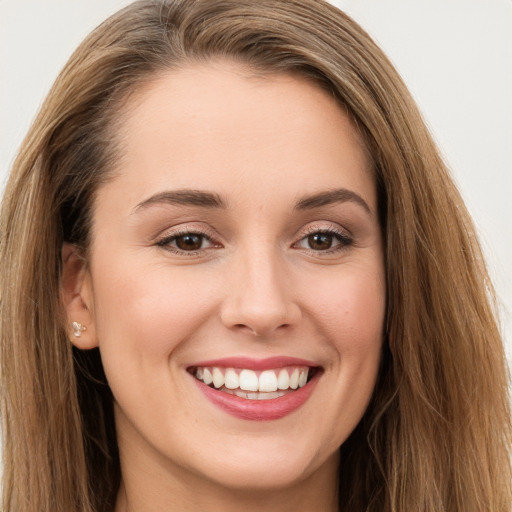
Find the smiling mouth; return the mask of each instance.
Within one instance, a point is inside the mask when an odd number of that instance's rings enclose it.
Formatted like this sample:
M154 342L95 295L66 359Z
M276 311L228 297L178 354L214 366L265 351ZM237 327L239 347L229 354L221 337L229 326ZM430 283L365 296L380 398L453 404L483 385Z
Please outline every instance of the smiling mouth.
M188 368L188 372L198 380L211 388L221 392L250 400L267 400L279 398L303 388L319 371L318 367L291 366L260 371L242 368L227 368L215 366L197 366Z

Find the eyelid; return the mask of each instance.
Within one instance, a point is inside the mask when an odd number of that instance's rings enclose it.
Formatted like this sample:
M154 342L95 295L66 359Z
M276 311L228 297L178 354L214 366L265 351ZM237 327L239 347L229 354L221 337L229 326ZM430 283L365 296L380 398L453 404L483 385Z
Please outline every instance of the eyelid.
M347 228L343 227L337 223L326 221L324 222L314 222L307 225L300 230L299 236L303 237L308 235L312 233L321 232L329 232L338 233L349 238L352 238L352 234Z

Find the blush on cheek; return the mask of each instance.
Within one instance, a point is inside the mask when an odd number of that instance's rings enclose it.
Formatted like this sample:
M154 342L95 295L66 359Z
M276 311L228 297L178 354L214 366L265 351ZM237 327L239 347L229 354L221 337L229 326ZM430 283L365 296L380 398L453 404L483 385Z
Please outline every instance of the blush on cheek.
M98 284L97 321L103 344L117 343L122 347L131 344L134 349L145 353L146 357L152 354L155 358L167 355L181 342L191 336L209 317L218 295L218 287L205 284L200 275L186 274L185 278L165 265L141 268L138 272L127 272L121 268L113 269L108 278ZM144 274L144 279L140 279L140 274Z
M329 335L343 345L345 350L361 351L361 347L366 346L371 349L381 342L383 330L385 311L385 288L379 284L378 278L368 283L365 278L359 279L348 279L329 293L319 294L319 299L315 304L315 318L322 318L321 326L329 328Z

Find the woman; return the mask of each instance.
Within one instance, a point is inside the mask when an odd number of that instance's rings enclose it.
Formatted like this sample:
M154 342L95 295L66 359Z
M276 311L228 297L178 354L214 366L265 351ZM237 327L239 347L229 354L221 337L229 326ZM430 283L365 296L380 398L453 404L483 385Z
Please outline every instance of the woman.
M2 399L4 426L4 511L260 510L505 511L511 506L510 420L503 349L489 300L490 287L470 219L408 92L383 54L357 25L333 7L318 1L190 1L137 1L108 20L86 39L60 75L23 145L7 187L2 210Z

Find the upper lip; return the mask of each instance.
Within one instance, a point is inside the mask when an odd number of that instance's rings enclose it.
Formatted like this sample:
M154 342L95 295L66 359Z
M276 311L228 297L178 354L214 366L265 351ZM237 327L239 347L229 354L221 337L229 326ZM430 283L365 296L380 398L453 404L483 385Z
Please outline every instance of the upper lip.
M284 356L275 356L267 358L258 359L247 357L231 357L209 360L199 361L189 366L189 368L196 367L213 367L240 368L261 371L286 367L290 366L309 367L318 367L319 365L312 361L294 357Z

